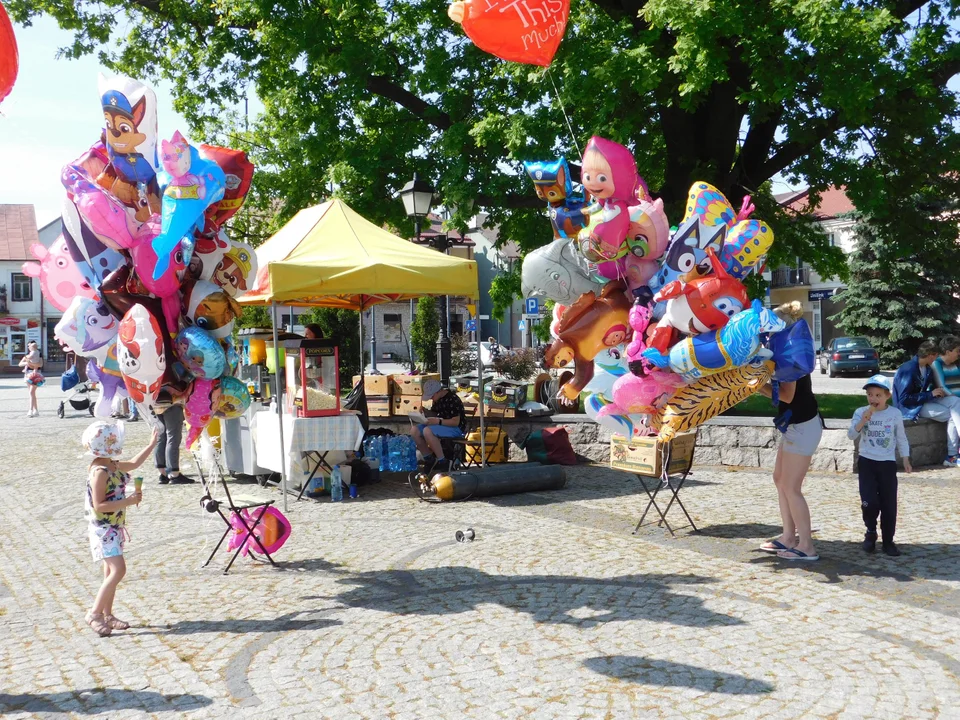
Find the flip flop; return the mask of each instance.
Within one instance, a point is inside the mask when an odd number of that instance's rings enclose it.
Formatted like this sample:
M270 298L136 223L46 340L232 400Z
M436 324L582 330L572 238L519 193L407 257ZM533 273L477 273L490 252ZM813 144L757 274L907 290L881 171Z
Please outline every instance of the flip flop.
M819 555L809 555L796 548L791 548L777 553L777 557L783 559L790 561L815 561L819 560Z
M771 553L776 553L782 551L788 551L792 549L777 540L771 540L757 548L761 551Z

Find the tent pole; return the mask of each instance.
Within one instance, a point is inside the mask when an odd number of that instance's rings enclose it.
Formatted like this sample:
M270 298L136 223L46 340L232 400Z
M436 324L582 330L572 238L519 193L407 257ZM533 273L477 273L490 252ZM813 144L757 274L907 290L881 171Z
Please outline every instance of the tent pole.
M485 468L487 463L484 406L484 390L483 375L484 367L482 359L482 346L478 340L477 347L477 358L479 401L480 427L481 468Z
M361 297L359 308L359 342L360 364L360 376L365 376L364 348L364 343L363 332L364 328L363 317L363 302Z
M286 474L286 460L283 427L283 392L280 380L280 373L281 365L277 326L278 322L277 303L272 301L272 325L275 359L275 383L277 392L276 397L279 428L281 463L281 489L283 496L283 508L286 513L288 505Z

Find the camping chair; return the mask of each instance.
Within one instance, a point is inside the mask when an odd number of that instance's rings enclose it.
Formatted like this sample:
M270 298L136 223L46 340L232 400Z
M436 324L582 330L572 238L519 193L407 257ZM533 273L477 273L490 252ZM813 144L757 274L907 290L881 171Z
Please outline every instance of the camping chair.
M260 525L267 510L275 501L271 499L265 500L256 497L239 495L235 498L231 495L228 484L219 462L219 454L214 450L213 461L205 475L201 459L195 450L193 454L199 477L205 493L200 502L202 507L209 512L215 512L220 516L226 527L219 541L202 567L208 566L230 533L235 531L229 516L235 516L248 533L250 540L258 546L260 551L272 565L276 564L254 531ZM240 543L223 572L227 573L247 543ZM213 498L213 489L219 481L223 488L225 501L218 501ZM252 524L242 511L251 511L255 513ZM223 510L224 505L228 509L228 515Z
M495 448L503 441L505 452L510 439L504 440L506 434L502 427L506 415L500 413L498 422L492 425L486 425L485 429L488 433L492 428L497 430L497 440L488 440L485 436L476 441L472 441L465 438L447 440L450 445L456 448L461 458L461 465L463 469L482 466L484 455L489 465L491 450ZM479 405L472 406L472 411L467 417L476 418Z

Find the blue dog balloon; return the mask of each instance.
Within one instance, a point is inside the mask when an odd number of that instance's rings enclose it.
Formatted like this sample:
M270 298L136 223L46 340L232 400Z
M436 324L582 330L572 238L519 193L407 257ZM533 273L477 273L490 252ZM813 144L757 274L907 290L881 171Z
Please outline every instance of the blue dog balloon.
M537 195L548 204L548 211L554 231L555 239L576 237L579 231L587 222L582 211L585 204L582 196L574 192L568 164L564 157L553 161L523 161L525 170L534 183Z
M167 174L162 200L161 232L151 243L158 259L152 277L157 281L168 268L171 255L184 237L191 236L193 231L202 227L204 213L209 206L224 199L226 180L223 170L214 162L202 156L197 149L190 145L180 133L176 131L172 141L162 140L161 145L161 162Z
M720 330L689 337L672 346L667 356L650 347L641 354L658 368L671 370L690 382L703 377L744 365L755 358L769 358L772 352L761 347L760 334L765 333L777 333L785 328L785 323L755 299L751 308L738 313Z

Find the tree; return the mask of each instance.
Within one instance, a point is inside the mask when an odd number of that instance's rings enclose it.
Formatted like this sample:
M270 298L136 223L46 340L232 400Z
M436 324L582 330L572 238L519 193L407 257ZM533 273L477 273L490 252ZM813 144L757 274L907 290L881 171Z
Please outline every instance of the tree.
M200 3L184 0L8 0L8 10L22 24L44 11L76 35L67 57L98 52L105 63L125 73L172 80L178 105L200 138L246 148L259 166L252 205L281 222L320 198L330 184L363 215L409 232L412 226L398 201L389 201L416 170L437 185L457 227L464 229L470 201L487 210L501 241L514 240L527 250L548 241L551 229L518 161L564 154L574 160L589 134L599 134L630 145L650 186L665 199L671 220L679 220L691 181L712 181L737 205L748 192L777 234L770 265L800 255L826 277L843 269L842 256L808 223L788 223L771 196L769 181L778 176L806 180L815 191L842 184L856 206L878 220L897 217L908 230L914 221L902 199L920 185L936 186L941 196L956 197L960 178L956 95L946 84L960 69L960 42L952 26L956 0L801 0L589 0L573 4L565 36L550 70L500 61L476 48L446 16L445 2L240 0ZM263 102L266 111L245 131L234 109L251 88ZM906 255L923 241L915 232L903 232L896 242Z
M434 372L437 368L437 342L440 330L436 298L430 296L420 298L417 303L414 319L410 327L410 333L411 341L415 355L419 360L424 372Z
M928 237L930 241L924 250L897 257L895 238L886 234L868 219L861 217L857 225L857 246L850 259L850 280L846 289L836 297L846 304L832 319L848 334L867 336L878 351L885 367L895 367L914 354L923 340L957 333L960 314L960 280L956 273L957 243L955 237L945 240L932 233ZM942 221L946 233L952 224L952 234L956 236L956 225L953 220L931 221L935 229Z

